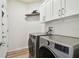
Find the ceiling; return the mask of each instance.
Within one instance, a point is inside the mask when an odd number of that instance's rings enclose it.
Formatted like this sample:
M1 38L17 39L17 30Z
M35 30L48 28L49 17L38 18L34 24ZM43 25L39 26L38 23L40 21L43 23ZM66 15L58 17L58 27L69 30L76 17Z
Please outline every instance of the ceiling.
M42 1L40 0L17 0L25 3L32 3Z

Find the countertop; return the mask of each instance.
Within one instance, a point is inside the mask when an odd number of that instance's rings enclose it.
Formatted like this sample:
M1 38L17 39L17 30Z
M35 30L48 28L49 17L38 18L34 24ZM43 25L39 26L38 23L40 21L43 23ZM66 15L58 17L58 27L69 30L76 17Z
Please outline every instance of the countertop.
M31 35L38 36L46 36L46 33L43 33L39 32L37 33L30 33Z
M73 47L79 45L79 38L74 37L70 37L61 35L54 35L50 36L42 36L42 38L44 38L53 42L56 43L62 44L66 46Z

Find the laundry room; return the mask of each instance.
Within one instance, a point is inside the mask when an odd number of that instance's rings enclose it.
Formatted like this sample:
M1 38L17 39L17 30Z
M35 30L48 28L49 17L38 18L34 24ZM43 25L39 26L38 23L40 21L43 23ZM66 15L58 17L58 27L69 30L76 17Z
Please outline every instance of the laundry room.
M79 0L0 0L0 58L79 58L79 5Z

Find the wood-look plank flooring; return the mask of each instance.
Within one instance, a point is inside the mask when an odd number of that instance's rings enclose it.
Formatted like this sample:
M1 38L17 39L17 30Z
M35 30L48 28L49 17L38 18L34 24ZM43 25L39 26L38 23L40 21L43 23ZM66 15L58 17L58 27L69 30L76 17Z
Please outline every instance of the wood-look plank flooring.
M27 49L23 49L21 50L9 52L7 54L7 58L29 58L29 50Z

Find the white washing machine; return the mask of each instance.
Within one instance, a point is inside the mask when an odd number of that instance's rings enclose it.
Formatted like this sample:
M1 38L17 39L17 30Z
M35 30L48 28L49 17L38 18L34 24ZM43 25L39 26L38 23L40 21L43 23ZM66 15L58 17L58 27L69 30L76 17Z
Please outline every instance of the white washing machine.
M42 36L40 39L39 52L40 52L39 55L40 58L78 58L79 56L79 38L71 37L59 35L54 35L50 37L48 36Z

